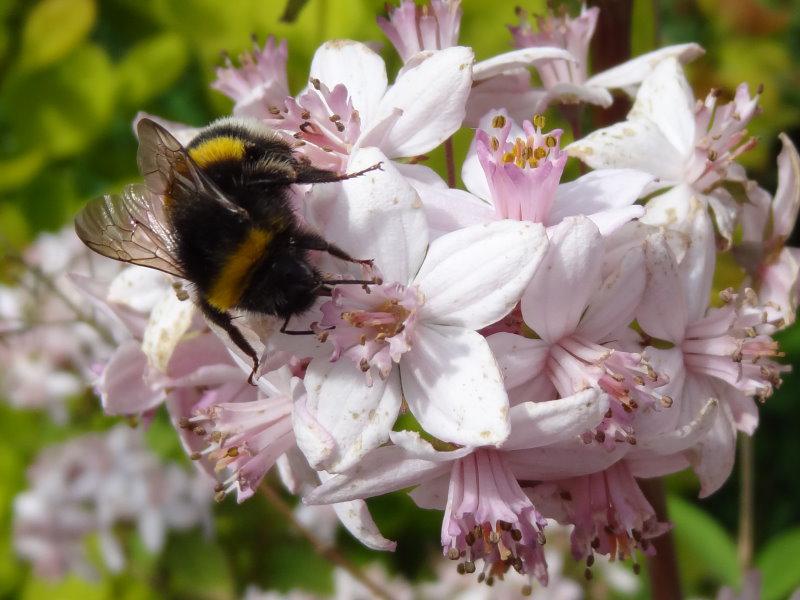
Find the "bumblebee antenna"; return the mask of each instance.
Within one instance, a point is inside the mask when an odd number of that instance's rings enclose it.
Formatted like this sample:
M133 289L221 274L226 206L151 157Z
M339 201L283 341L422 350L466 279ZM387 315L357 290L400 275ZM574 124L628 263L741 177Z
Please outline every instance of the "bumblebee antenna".
M316 168L309 163L301 163L296 178L292 183L304 184L307 183L331 183L355 178L375 170L382 170L382 162L379 162L357 172L352 173L338 174L331 171Z

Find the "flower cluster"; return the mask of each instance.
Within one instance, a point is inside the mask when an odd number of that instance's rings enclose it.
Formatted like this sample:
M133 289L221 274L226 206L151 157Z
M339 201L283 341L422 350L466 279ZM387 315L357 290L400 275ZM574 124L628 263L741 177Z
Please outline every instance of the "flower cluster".
M418 507L443 510L441 544L457 571L490 583L514 570L524 575L526 589L548 582L548 518L571 526L571 552L589 571L599 555L621 560L655 553L653 540L670 528L655 512L637 481L692 467L706 496L719 488L732 470L737 432L752 435L758 423L758 405L779 385L784 368L773 335L795 320L800 255L786 244L800 205L800 158L787 136L778 160L779 184L774 196L750 179L737 159L755 143L745 129L760 108L744 83L727 103L718 91L696 101L681 65L703 53L695 43L664 48L589 77L587 50L598 9L540 17L535 30L524 14L511 30L517 50L476 63L471 48L459 44L459 0L432 0L425 7L406 0L378 21L405 63L390 85L383 59L366 44L340 40L325 43L313 56L307 86L292 97L286 85L286 46L272 40L219 70L214 87L232 98L234 116L257 119L295 144L296 152L321 168L353 173L380 162L383 168L337 184L294 186L293 204L303 224L354 256L372 259L380 283L336 286L295 321L316 335L283 335L280 319L260 314L237 314L236 324L263 359L256 386L247 384L250 365L224 334L203 319L182 282L133 266L111 279L79 279L86 293L125 328L95 385L109 414L148 415L165 401L188 454L215 479L218 500L233 492L240 502L251 496L274 464L289 489L309 504L330 504L347 529L372 549L393 549L371 519L364 499L409 487ZM616 88L635 98L627 120L579 137L549 126L548 107L609 106ZM466 189L456 189L423 163L425 156L465 126L476 130L460 173ZM714 293L715 267L719 253L727 253L742 266L742 279ZM313 258L320 271L361 278L357 267L322 254ZM161 121L180 141L189 141L198 129ZM566 180L570 161L580 163L581 176ZM531 85L531 67L538 73L542 88Z
M187 529L201 524L210 525L210 501L205 480L174 464L162 465L157 457L146 449L140 431L120 425L104 434L87 434L61 445L46 448L28 472L30 488L17 496L14 502L14 545L19 555L31 562L39 577L58 578L71 571L90 579L97 575L88 556L87 542L89 537L96 534L105 567L115 573L126 563L123 546L117 534L122 526L135 527L145 547L152 552L161 550L169 529Z

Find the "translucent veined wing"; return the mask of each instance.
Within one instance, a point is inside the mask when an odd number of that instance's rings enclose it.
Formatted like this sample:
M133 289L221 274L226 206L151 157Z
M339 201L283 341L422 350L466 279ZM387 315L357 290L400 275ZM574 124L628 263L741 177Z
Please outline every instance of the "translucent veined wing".
M225 207L240 218L250 219L245 209L230 201L214 182L196 165L182 145L163 127L152 120L146 118L139 121L137 128L139 143L137 159L140 172L144 179L147 189L153 194L162 197L165 203L187 201L213 201Z
M75 218L75 229L78 236L88 247L100 254L116 260L159 270L180 277L185 277L174 255L175 239L164 214L162 198L151 193L141 184L133 184L126 187L121 194L108 194L90 201Z

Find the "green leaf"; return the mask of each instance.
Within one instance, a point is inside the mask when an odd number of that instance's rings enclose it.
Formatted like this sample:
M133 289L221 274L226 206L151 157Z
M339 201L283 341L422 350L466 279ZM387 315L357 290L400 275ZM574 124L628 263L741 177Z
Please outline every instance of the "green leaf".
M27 584L21 596L21 600L105 600L111 597L111 591L105 582L90 583L75 576L71 577L62 581L52 583L37 579L30 579Z
M233 583L227 558L218 544L196 532L172 536L162 555L169 570L171 597L183 597L201 600L211 600L224 599L233 597Z
M656 14L656 3L651 0L634 0L631 27L631 52L632 56L637 56L655 49L657 45Z
M779 536L772 538L761 551L756 561L756 565L761 572L763 589L762 594L763 600L777 600L788 597L790 593L800 585L800 526Z
M166 33L143 40L133 47L125 56L119 65L118 70L120 97L128 106L138 108L149 100L165 91L175 82L185 69L188 61L188 52L182 37L173 33Z
M716 585L738 585L740 577L735 544L729 535L719 523L701 508L677 496L670 495L667 500L669 518L674 524L674 534L678 550L681 571L685 578L695 581L710 577Z
M96 16L95 0L41 0L29 13L23 27L19 66L23 69L37 69L51 64L63 58L83 41L93 26Z
M34 149L29 151L7 159L0 159L0 193L14 189L26 184L37 174L44 164L45 154L41 149Z
M25 148L41 148L53 157L66 157L82 151L106 125L113 113L115 94L115 75L106 52L97 46L87 44L77 49L64 61L52 67L32 73L19 73L9 81L3 96L3 109L16 143Z

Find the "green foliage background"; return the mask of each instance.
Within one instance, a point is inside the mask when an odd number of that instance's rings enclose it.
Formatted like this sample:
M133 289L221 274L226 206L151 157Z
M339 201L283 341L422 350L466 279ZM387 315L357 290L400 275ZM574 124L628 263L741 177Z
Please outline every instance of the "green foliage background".
M222 48L234 55L250 46L250 33L288 38L290 83L295 91L303 84L314 49L327 38L385 41L373 18L383 10L383 0L310 0L292 25L278 22L285 3L269 0L0 0L0 233L20 249L40 231L59 229L89 197L118 188L137 177L131 121L139 109L198 126L230 111L231 102L209 88ZM15 410L0 404L0 598L63 599L235 598L250 584L285 590L297 586L320 592L331 590L330 567L258 497L240 506L229 500L216 508L216 535L212 540L195 533L172 535L160 558L147 554L133 532L123 532L131 559L125 572L90 583L71 578L56 585L37 580L14 556L10 539L11 501L25 485L25 468L43 446L113 424L89 394L72 400L70 426L57 427L43 414ZM634 55L672 42L699 41L709 53L689 69L698 96L715 86L731 92L740 81L764 84L763 111L750 128L764 142L744 159L752 177L774 190L778 131L785 130L797 141L800 129L800 3L775 0L636 0L632 33ZM797 467L800 451L797 369L761 410L761 425L756 436L756 563L763 571L765 599L784 599L800 582L800 481ZM741 577L736 554L739 479L735 474L718 494L704 502L696 500L697 483L691 474L679 474L669 480L671 515L675 523L685 589L693 594L710 596L720 584L739 584ZM357 563L382 560L390 570L414 579L432 577L429 558L437 551L439 514L414 509L409 498L396 494L370 503L384 534L399 541L397 554L377 556L340 533L341 549ZM512 4L465 0L461 42L474 47L479 60L510 48L506 24L515 21ZM147 433L153 449L165 457L185 461L169 422L161 415ZM789 362L800 366L800 329L794 328L781 336ZM456 154L463 156L470 137L466 131L456 136ZM392 74L400 64L388 43L383 51ZM543 11L543 0L520 1L531 12ZM434 151L429 164L442 167L442 156Z

